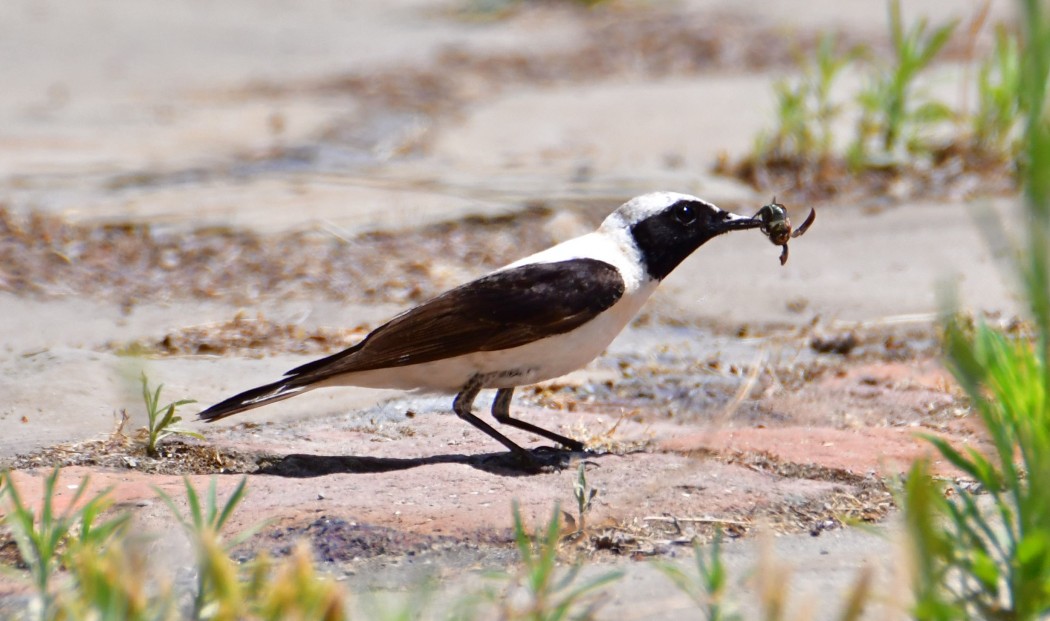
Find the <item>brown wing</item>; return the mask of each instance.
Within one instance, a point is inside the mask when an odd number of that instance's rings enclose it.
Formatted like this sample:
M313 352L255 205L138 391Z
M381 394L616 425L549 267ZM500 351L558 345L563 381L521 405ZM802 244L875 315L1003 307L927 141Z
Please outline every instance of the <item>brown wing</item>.
M492 351L513 348L550 336L567 332L585 323L617 302L624 293L625 284L618 270L610 264L594 259L573 259L561 262L525 265L495 273L455 288L400 315L373 331L360 343L346 350L289 371L286 375L306 384L344 373L417 364L482 351Z

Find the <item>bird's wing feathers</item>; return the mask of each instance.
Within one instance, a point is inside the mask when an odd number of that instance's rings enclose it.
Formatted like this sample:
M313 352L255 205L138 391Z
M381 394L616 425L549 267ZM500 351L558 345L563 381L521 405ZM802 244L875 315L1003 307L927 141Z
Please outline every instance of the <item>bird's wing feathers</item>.
M509 349L579 327L616 303L624 293L625 283L618 270L610 264L594 259L572 259L554 263L528 264L494 273L451 290L396 317L370 334L360 343L346 350L289 371L286 375L300 383L312 383L338 374L423 363L476 352Z

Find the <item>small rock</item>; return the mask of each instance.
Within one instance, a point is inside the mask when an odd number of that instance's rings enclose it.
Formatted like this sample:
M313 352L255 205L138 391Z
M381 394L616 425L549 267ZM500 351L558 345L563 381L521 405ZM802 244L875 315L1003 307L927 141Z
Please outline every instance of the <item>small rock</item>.
M831 335L818 335L813 337L810 343L811 348L818 353L832 353L842 355L848 355L858 344L858 339L854 333L850 332L845 334Z

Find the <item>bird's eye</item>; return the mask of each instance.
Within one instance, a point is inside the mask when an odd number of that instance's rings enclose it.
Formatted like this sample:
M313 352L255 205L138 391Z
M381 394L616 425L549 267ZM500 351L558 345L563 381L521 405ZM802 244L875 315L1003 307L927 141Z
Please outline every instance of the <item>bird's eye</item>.
M695 210L692 206L685 204L681 204L676 207L674 213L674 217L681 225L689 225L694 223L697 218Z

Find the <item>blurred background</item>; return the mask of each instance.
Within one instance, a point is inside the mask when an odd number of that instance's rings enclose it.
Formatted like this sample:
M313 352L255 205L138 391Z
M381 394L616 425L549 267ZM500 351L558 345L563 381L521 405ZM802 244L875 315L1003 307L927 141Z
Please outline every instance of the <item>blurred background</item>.
M788 558L804 557L806 582L822 604L861 566L894 563L885 539L843 527L858 521L879 523L894 510L888 481L930 448L914 436L917 428L973 447L984 436L944 367L937 320L950 286L969 316L1023 335L1005 244L988 245L989 213L1016 231L1024 99L1013 2L784 0L221 0L0 0L0 395L0 464L37 483L40 467L61 463L120 486L118 496L144 520L171 520L154 496L153 483L180 494L178 475L252 474L243 523L281 523L257 549L305 532L318 550L339 539L352 545L327 560L367 583L390 558L437 550L435 565L449 569L506 563L509 499L517 500L532 525L573 502L574 471L519 477L485 464L497 446L448 414L449 398L350 388L317 392L214 426L182 422L205 440L167 439L168 453L143 452L143 385L165 385L161 403L189 397L182 416L348 345L408 306L532 252L588 231L633 195L656 190L692 193L745 216L777 197L797 224L814 208L817 221L780 265L781 250L757 232L726 235L703 246L666 280L639 316L594 364L565 378L517 392L514 410L607 452L589 480L602 491L591 524L602 524L605 556L661 555L724 522L735 538L764 523L785 536ZM615 597L638 618L655 618L651 602L680 607L634 582ZM386 546L405 533L432 537L405 555ZM460 566L439 554L457 536ZM955 477L942 459L931 472ZM228 491L235 477L216 477Z
M718 155L743 156L759 132L775 122L772 82L795 70L821 33L840 33L843 43L887 51L887 4L861 1L843 11L837 3L695 1L667 2L514 2L510 0L231 2L186 1L149 4L115 0L75 4L6 0L2 25L0 160L4 174L1 198L17 209L33 207L80 218L150 217L167 221L204 221L269 229L326 219L345 227L420 224L416 218L438 219L470 205L481 213L517 201L573 196L624 195L656 187L676 187L736 198L747 195L709 175ZM981 6L929 1L903 3L905 20L928 16L937 23L975 18ZM954 50L991 43L994 22L1004 18L1009 2L991 2L985 26L975 36L958 27ZM940 60L961 62L958 52Z
M804 167L757 175L746 160L787 151L820 161L825 148L791 142L792 113L813 126L820 111L793 111L773 87L792 88L817 61L822 40L843 65L830 83L827 140L846 154L860 114L857 95L896 64L887 3L858 1L846 9L834 2L530 2L506 0L236 2L176 1L158 4L116 0L76 3L5 0L0 36L0 203L15 214L54 214L71 223L149 223L154 234L223 226L245 235L320 231L331 240L350 240L364 232L413 230L474 215L490 217L543 208L541 232L467 256L466 244L486 244L468 233L444 264L421 247L416 257L386 256L394 274L405 272L417 258L434 270L416 291L387 295L387 302L413 301L545 244L587 230L627 197L658 189L688 192L750 215L774 193L800 218L807 207L825 203L811 242L781 271L759 235L713 248L716 264L744 264L728 278L693 262L686 267L704 277L696 287L722 290L705 316L735 315L743 320L797 320L804 298L821 306L821 315L850 320L931 311L934 278L978 279L977 290L995 286L958 208L884 211L906 204L1002 195L1002 184L977 176L947 183L929 182L930 159L893 146L884 150L890 164L921 170L877 185L854 184L850 174L814 175ZM954 23L952 38L913 82L914 89L961 114L976 109L978 68L994 47L996 24L1010 17L1011 2L910 2L899 7L908 28L925 18L933 28ZM48 275L29 266L9 269L0 287L95 291L88 283L140 259L132 249L102 270ZM163 271L186 270L201 257L173 240L127 280L155 279L153 297L179 297L180 281L162 287ZM253 301L266 283L244 284L252 276L230 272L230 279L191 285L213 296L240 286ZM337 298L386 284L381 272L368 284L356 278L383 268L375 265L350 281L326 285ZM970 132L931 121L914 134ZM832 259L846 261L847 271L821 269ZM836 226L836 209L860 205ZM126 305L143 293L122 293ZM757 277L753 287L730 286ZM875 169L887 163L871 155Z
M636 326L693 330L672 340L696 344L712 333L763 335L771 329L823 327L834 334L863 325L931 326L940 282L954 282L970 307L1009 318L1016 304L972 217L973 206L1008 212L1016 192L1009 174L1018 132L1015 98L997 98L1009 77L1011 2L739 2L735 1L603 2L486 0L141 2L109 0L75 3L4 0L0 25L0 288L11 389L21 395L0 416L16 416L58 378L87 373L84 390L108 422L113 404L95 396L94 385L126 386L92 360L125 347L163 353L269 355L330 352L413 303L550 244L587 231L628 197L653 190L687 191L748 216L775 195L798 220L816 207L817 223L780 267L779 250L758 233L720 238L701 249L665 282ZM223 323L230 332L203 343L212 328L185 333L187 326L230 321L240 310L274 324ZM338 326L338 339L303 346L300 331ZM666 346L667 333L632 338L629 330L620 347ZM187 368L179 383L201 387L200 372L176 358L153 363ZM35 371L21 364L19 355L43 351L56 358ZM217 398L230 383L202 389ZM70 391L57 391L53 403L66 403Z

